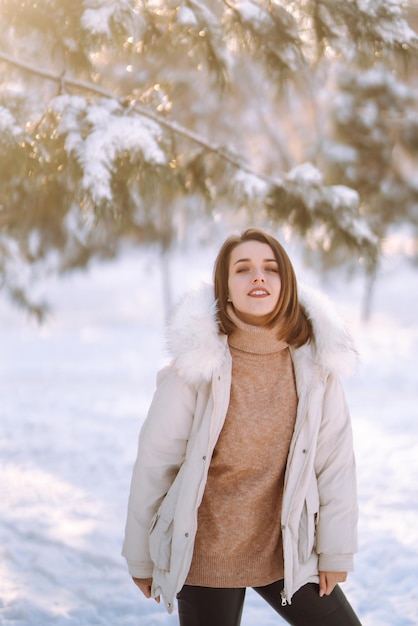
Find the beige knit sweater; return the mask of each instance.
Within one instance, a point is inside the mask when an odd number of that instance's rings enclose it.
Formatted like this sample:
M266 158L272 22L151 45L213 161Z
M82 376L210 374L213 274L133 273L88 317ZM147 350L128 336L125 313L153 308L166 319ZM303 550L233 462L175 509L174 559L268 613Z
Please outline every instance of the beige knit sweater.
M292 361L287 344L277 338L277 330L247 325L234 316L237 327L228 340L232 356L232 381L230 402L224 426L215 448L210 467L204 496L198 512L198 526L192 564L185 584L216 587L247 587L262 586L283 578L283 556L281 538L281 508L285 467L296 417L297 399Z

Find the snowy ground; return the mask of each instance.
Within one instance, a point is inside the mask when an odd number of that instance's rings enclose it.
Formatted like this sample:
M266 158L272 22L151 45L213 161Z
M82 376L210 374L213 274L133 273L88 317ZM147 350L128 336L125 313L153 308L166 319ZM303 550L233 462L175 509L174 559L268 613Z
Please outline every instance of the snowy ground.
M100 266L58 282L50 281L45 288L56 312L46 327L39 328L5 302L0 300L0 484L0 624L20 626L152 626L177 624L176 615L168 616L160 605L142 598L130 580L120 554L131 468L135 455L137 434L153 392L155 372L164 361L159 271L154 257L135 252L114 264ZM345 280L326 287L351 324L363 359L358 374L345 384L352 414L357 454L361 513L359 553L355 571L343 587L365 626L418 626L418 367L418 274L389 262L377 288L374 317L366 328L358 322L359 285L347 285ZM197 282L199 275L209 278L212 256L194 258L190 268L180 257L172 265L176 295ZM271 626L283 623L252 591L248 592L242 626Z

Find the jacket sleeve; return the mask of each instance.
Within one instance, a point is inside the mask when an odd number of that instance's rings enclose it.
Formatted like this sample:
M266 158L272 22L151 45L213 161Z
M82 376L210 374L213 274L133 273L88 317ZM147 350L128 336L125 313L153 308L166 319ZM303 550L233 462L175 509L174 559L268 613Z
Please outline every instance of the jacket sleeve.
M352 432L349 413L341 383L335 375L330 375L327 380L323 404L322 422L319 433L315 465L319 495L319 511L316 536L316 550L319 556L319 571L349 571L353 569L353 555L357 550L357 520L358 516L356 476Z
M139 578L152 578L153 566L148 549L148 532L153 517L175 478L185 458L187 443L192 424L196 399L195 390L183 381L172 367L168 366L158 374L157 387L146 419L139 434L138 452L133 471L129 498L127 519L122 554L127 561L129 571L132 576Z

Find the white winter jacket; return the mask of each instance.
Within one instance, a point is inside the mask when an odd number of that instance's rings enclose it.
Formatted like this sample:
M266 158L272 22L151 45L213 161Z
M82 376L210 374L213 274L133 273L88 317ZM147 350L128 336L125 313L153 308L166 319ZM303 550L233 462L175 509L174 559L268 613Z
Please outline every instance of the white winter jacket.
M131 575L140 578L153 578L152 596L161 595L169 612L173 610L174 598L185 582L191 562L197 525L197 513L204 491L212 455L228 409L231 380L231 358L226 335L219 334L212 286L206 286L186 296L175 312L168 334L169 349L173 358L171 364L159 372L155 395L140 434L137 459L133 471L123 552ZM291 349L298 397L298 411L286 469L281 517L284 559L284 601L290 602L294 593L307 582L318 582L318 571L350 571L353 567L353 554L357 549L356 531L357 511L355 468L349 415L338 374L350 372L355 365L357 355L343 324L327 300L312 290L305 288L299 292L300 301L313 325L315 340L299 348Z

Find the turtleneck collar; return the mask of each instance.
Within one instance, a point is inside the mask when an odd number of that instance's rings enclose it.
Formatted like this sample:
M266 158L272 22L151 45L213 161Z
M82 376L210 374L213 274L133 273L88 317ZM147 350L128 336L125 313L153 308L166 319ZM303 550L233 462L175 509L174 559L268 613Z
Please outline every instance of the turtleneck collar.
M228 338L228 342L231 347L246 352L256 354L272 354L280 351L288 347L288 343L278 337L278 330L277 326L270 328L263 326L252 325L244 322L236 315L232 305L228 305L228 315L235 325L235 328Z

